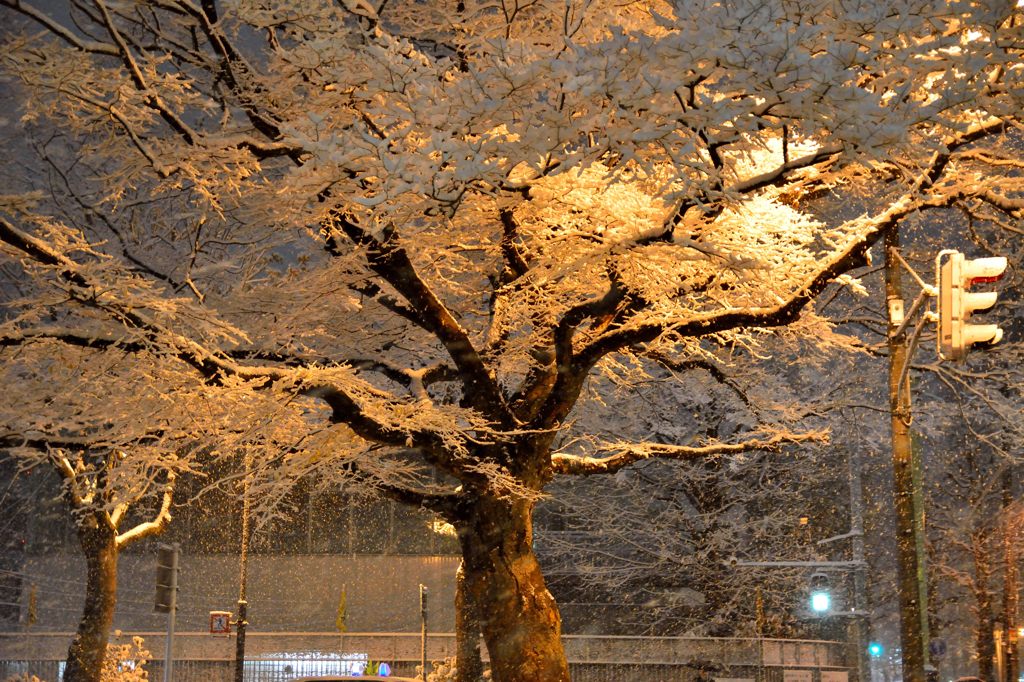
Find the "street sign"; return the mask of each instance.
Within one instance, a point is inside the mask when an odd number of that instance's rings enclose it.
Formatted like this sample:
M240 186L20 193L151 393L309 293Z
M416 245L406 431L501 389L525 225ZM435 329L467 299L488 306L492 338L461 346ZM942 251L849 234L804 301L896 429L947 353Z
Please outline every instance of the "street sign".
M231 619L232 613L224 611L209 611L210 627L210 634L229 634L231 630Z

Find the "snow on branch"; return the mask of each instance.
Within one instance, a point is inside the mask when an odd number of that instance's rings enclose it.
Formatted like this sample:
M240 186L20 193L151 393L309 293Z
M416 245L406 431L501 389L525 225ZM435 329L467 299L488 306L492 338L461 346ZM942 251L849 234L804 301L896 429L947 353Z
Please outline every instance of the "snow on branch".
M777 450L787 444L807 442L824 442L828 440L828 431L815 430L804 432L782 431L763 438L755 438L735 443L713 443L702 446L688 446L652 443L624 444L610 443L601 447L601 452L610 453L605 456L590 457L559 453L552 455L552 469L557 474L586 475L605 473L613 473L639 461L652 458L689 460L759 450Z
M480 421L467 411L442 412L428 408L429 403L400 400L358 378L354 370L345 366L297 368L239 363L220 350L212 350L188 336L172 328L174 320L162 321L125 301L114 284L92 279L85 268L62 253L0 217L0 240L37 262L53 267L59 280L72 285L67 291L78 302L106 313L110 318L141 334L143 345L152 352L173 354L190 365L209 381L220 382L229 377L267 387L273 386L320 399L331 407L333 421L347 424L361 436L375 442L435 449L441 447L459 450L462 428L457 425L461 419L470 424ZM417 381L417 377L407 376L410 385ZM432 371L429 376L445 376Z
M863 216L846 222L837 232L849 235L829 253L819 255L815 269L790 289L776 305L755 307L724 307L720 310L696 314L682 319L642 320L635 324L626 324L599 337L578 353L576 361L581 368L589 368L604 355L628 346L650 341L667 332L680 336L707 336L721 331L745 327L772 327L791 323L808 303L840 275L864 264L868 249L890 229L906 217L926 206L949 206L956 198L948 196L937 199L922 195L922 190L933 185L952 160L950 151L1001 131L1006 125L1000 119L991 118L968 128L963 134L946 138L947 152L934 154L929 163L919 170L911 186L888 204L887 208L869 216Z

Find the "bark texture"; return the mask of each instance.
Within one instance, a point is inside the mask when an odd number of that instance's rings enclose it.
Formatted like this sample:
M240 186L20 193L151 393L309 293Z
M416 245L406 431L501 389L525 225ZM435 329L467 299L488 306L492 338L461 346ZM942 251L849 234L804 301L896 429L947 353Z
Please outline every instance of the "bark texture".
M547 589L532 546L532 502L519 499L512 500L481 496L470 502L458 524L468 596L479 607L481 628L488 649L494 682L569 682L569 672L561 637L561 619L557 604Z
M83 612L76 634L68 650L64 682L100 682L116 603L118 551L115 532L108 525L83 522L78 529L79 540L87 565L87 575L85 601Z

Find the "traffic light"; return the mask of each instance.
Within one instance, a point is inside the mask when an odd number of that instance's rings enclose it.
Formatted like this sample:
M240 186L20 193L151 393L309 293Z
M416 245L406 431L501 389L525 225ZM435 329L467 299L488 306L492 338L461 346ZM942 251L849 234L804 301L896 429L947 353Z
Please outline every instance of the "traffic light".
M818 572L813 574L810 579L810 583L809 600L811 611L817 614L824 614L830 611L831 607L831 600L830 581L826 574Z
M868 645L868 651L869 655L873 658L877 658L881 657L884 652L884 648L883 645L877 642L873 642Z
M972 314L985 312L994 306L999 294L993 291L981 292L969 292L970 287L975 284L996 282L1001 278L1007 266L1007 258L1001 257L966 259L962 253L953 251L939 269L939 300L938 304L939 330L939 350L941 359L959 360L965 357L972 345L994 345L1001 340L1003 332L996 324L968 324Z
M176 599L178 560L178 545L167 545L163 544L158 547L156 585L156 594L154 611L160 613L167 613L173 610L176 604Z

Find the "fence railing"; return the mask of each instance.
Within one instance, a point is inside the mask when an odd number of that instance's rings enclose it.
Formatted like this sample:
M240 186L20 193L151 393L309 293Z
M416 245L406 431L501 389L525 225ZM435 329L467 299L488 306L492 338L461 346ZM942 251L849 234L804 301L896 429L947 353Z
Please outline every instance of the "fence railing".
M805 682L821 682L820 670L845 670L843 642L771 639L569 635L563 638L573 677L577 682L644 681L658 682L735 678L768 682L784 679L781 671L805 670ZM363 633L247 632L246 641L245 682L286 682L300 675L322 675L346 673L367 660L390 662L396 675L413 675L421 654L420 633ZM48 682L58 681L72 632L44 632L36 633L0 633L0 682L12 675L30 673ZM231 682L235 647L234 637L195 632L175 633L174 650L174 682ZM163 665L165 632L117 632L110 642L127 643L135 636L142 636L151 654L150 679L159 679ZM427 637L427 659L433 661L455 656L455 636L451 633L434 633Z

